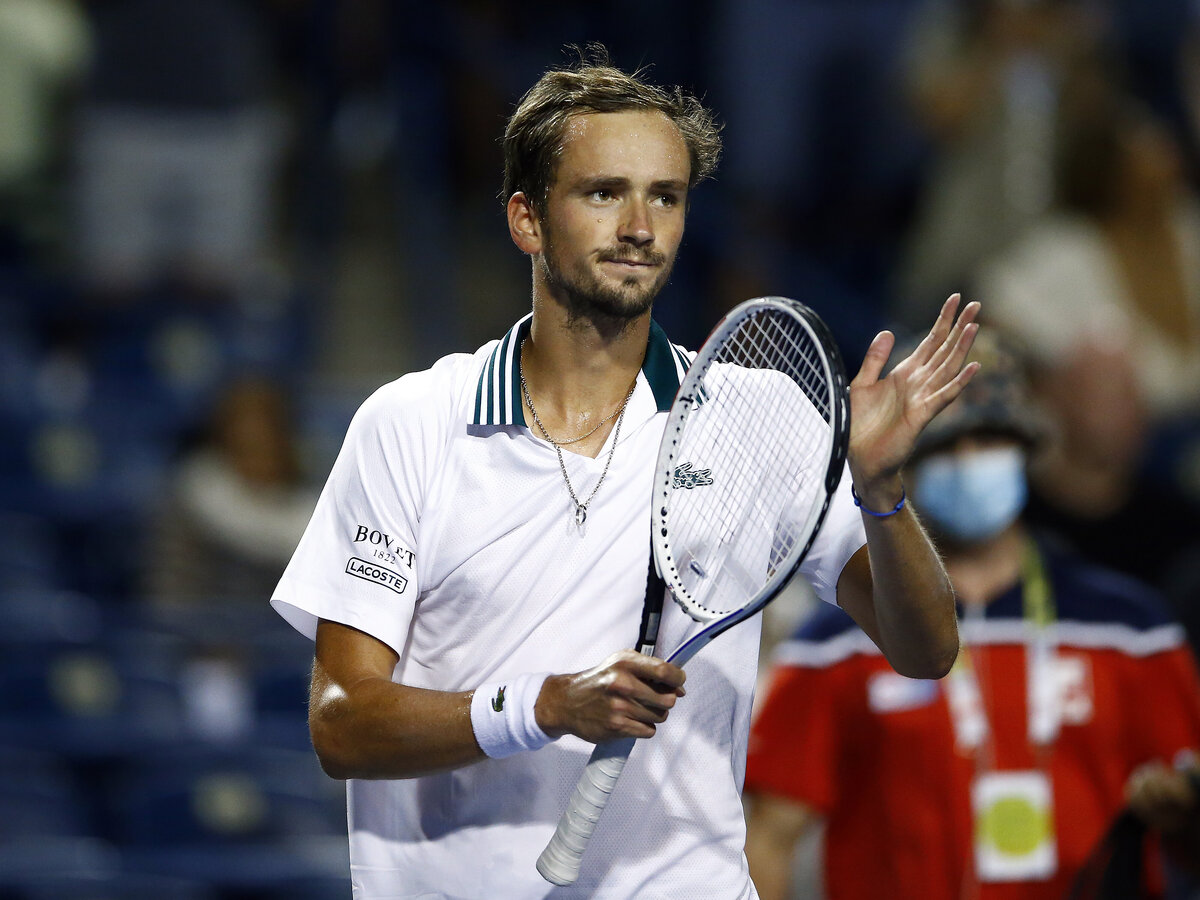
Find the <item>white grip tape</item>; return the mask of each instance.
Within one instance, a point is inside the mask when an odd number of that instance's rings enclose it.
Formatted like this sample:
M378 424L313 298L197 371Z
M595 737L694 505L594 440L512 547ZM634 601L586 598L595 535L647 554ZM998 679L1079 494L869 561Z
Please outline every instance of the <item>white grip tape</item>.
M577 784L567 807L560 819L555 833L537 861L537 871L548 881L557 885L573 885L580 873L582 858L588 842L633 749L636 739L628 738L597 743Z

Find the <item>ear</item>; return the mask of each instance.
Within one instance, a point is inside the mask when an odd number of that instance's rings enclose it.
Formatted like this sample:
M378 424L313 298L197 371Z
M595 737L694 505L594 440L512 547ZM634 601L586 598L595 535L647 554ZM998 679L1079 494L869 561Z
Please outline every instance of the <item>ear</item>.
M523 252L530 255L540 253L543 248L540 222L531 201L524 192L516 192L509 198L506 208L507 219L511 238L518 248Z

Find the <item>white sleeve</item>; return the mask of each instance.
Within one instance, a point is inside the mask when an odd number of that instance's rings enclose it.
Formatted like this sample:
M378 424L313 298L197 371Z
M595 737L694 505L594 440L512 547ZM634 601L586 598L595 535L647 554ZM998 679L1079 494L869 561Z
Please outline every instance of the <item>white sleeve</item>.
M421 588L418 578L419 526L427 483L427 471L439 456L445 439L436 403L431 402L429 372L410 374L376 391L357 411L311 519L271 599L272 606L301 633L314 638L318 619L332 620L366 632L401 653L406 642L416 600Z
M861 514L853 502L851 491L851 476L847 465L838 486L830 502L829 510L814 542L798 571L798 575L806 578L822 601L837 605L837 583L843 568L852 555L867 542Z

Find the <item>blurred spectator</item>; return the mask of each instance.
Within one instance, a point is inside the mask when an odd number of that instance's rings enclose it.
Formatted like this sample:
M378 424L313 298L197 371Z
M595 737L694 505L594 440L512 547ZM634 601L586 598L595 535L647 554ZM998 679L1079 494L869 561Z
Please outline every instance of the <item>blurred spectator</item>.
M727 153L721 181L726 207L712 215L708 239L723 269L717 282L719 308L702 317L706 322L747 297L785 290L798 292L826 318L850 354L857 356L880 327L893 257L908 211L922 144L902 102L900 34L907 32L917 0L864 0L848 4L818 0L725 0L714 4L709 36L711 76L719 107L727 111ZM928 300L934 313L948 292Z
M1043 435L1013 359L982 333L972 354L984 367L956 402L928 427L905 474L913 501L941 548L959 599L963 648L953 671L941 682L899 677L844 612L820 608L779 651L767 697L751 731L746 787L749 800L747 857L762 900L786 898L794 843L815 820L826 821L822 865L827 896L836 900L1002 898L1060 900L1131 792L1136 812L1166 830L1180 859L1200 860L1200 798L1187 789L1167 789L1140 767L1156 762L1194 767L1200 740L1200 681L1182 633L1150 590L1034 539L1020 517L1025 494L1024 463ZM1148 883L1161 892L1160 858L1151 854Z
M63 161L59 148L68 98L86 68L90 44L89 23L80 5L72 0L8 0L0 5L0 256L23 251L57 237L61 224L57 220L61 198L54 191L55 178Z
M1015 237L1051 205L1054 189L1053 164L1058 110L1066 95L1090 91L1110 78L1102 43L1103 25L1094 14L1095 6L1076 0L927 0L909 47L909 77L917 116L933 143L933 157L898 276L896 313L911 327L925 321L941 296L964 287L982 259Z
M152 603L168 604L185 602L206 605L222 602L257 604L271 593L311 515L317 496L303 477L286 397L280 386L262 378L244 378L233 382L217 405L209 435L180 463L170 494L151 524L144 592Z
M1186 472L1187 446L1200 453L1200 205L1183 176L1178 145L1169 132L1143 109L1105 100L1069 111L1057 159L1057 207L981 270L979 285L990 321L1020 341L1032 356L1037 391L1058 425L1059 436L1032 472L1036 496L1030 517L1067 535L1083 551L1160 584L1164 570L1200 537L1200 477ZM1178 449L1155 456L1167 432L1177 436Z
M1112 11L1112 32L1120 44L1126 64L1128 87L1132 94L1147 105L1180 137L1191 180L1200 174L1200 121L1197 117L1195 71L1200 30L1200 9L1194 0L1105 0Z
M264 250L270 218L272 176L280 143L279 124L270 106L271 56L256 4L234 0L98 0L92 4L97 49L79 122L76 151L79 253L85 281L94 291L121 299L169 278L200 293L223 296L236 285Z

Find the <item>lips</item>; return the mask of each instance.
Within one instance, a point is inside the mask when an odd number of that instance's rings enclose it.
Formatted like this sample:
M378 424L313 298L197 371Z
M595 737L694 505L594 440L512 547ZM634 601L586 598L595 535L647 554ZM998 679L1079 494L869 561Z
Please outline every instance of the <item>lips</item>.
M640 267L653 267L661 265L663 261L655 257L644 258L622 257L604 257L601 262Z

